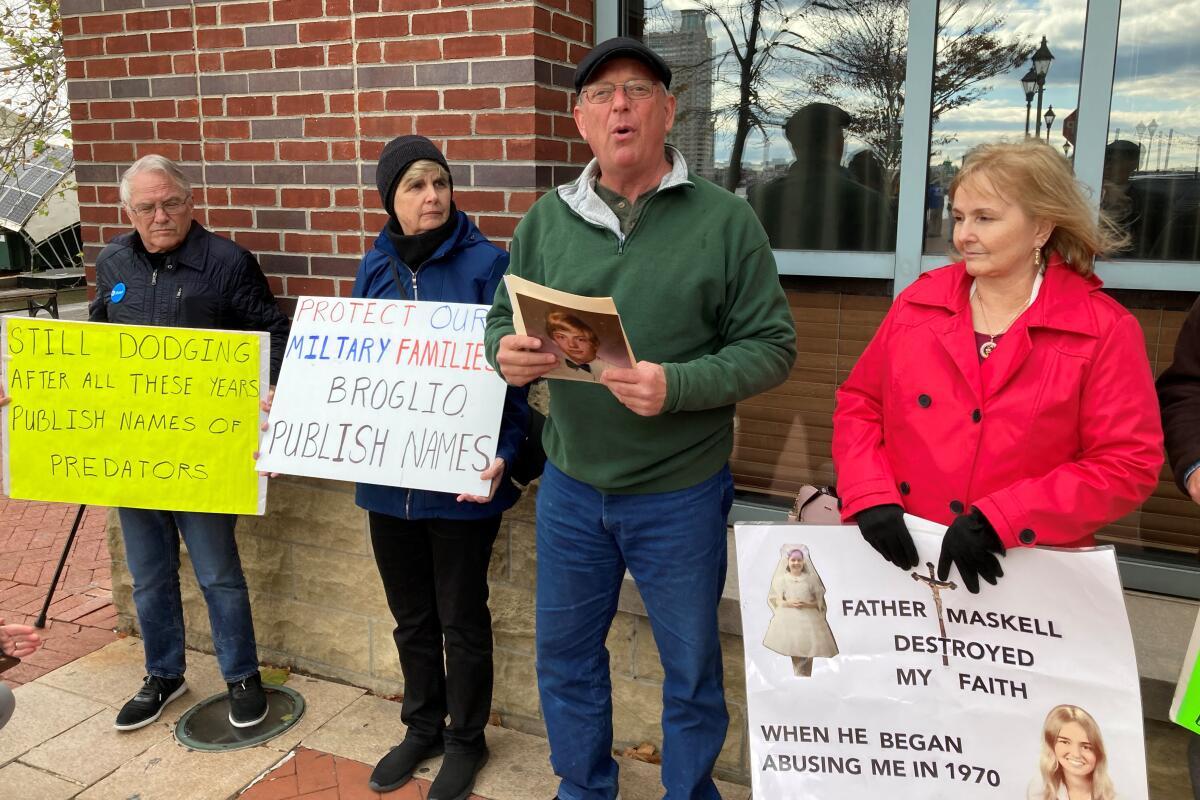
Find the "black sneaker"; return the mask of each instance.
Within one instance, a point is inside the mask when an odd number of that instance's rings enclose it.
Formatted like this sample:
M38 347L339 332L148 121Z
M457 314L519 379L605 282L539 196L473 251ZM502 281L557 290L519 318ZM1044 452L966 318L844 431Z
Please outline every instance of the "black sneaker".
M486 747L479 751L469 752L449 752L445 754L440 770L428 791L427 800L466 800L473 789L477 773L488 762L489 752Z
M139 729L152 723L159 718L165 706L185 693L187 688L184 678L164 678L148 674L144 679L143 686L132 699L127 702L118 714L114 724L115 729L125 731Z
M445 749L440 736L435 742L426 744L407 738L388 752L376 765L369 779L369 788L373 791L383 793L395 790L408 782L420 761L441 755Z
M262 687L260 674L256 672L243 680L228 684L230 711L228 717L231 724L238 728L247 728L259 724L267 717L268 705L265 693Z

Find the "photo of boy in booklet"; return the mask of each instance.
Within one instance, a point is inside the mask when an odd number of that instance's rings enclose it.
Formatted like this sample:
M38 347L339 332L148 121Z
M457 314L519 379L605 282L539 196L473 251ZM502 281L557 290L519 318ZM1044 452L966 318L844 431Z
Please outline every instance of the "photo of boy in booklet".
M518 332L541 339L543 351L555 354L560 362L546 377L550 378L600 383L600 377L608 368L631 368L635 363L618 314L610 298L587 298L547 289L536 284L507 276L508 288L514 309L514 323Z

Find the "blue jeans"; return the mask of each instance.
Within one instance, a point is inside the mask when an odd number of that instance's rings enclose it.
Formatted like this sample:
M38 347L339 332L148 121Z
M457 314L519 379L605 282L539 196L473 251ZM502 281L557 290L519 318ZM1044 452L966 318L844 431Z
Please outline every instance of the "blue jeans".
M668 800L720 800L710 774L726 735L728 716L725 704L717 611L727 569L726 519L732 503L733 485L728 466L699 484L678 491L637 495L603 494L546 463L537 498L537 594L536 639L538 683L555 772L561 779L558 797L562 800L612 800L617 794L617 766L612 756L612 709L609 661L605 640L615 614L624 574L628 567L644 601L664 670L662 780Z
M179 535L183 536L200 587L205 597L219 666L226 682L236 682L258 672L257 651L247 587L241 567L234 532L236 515L119 508L128 566L133 580L133 595L144 642L147 674L167 678L181 677L185 670L184 624L179 579Z

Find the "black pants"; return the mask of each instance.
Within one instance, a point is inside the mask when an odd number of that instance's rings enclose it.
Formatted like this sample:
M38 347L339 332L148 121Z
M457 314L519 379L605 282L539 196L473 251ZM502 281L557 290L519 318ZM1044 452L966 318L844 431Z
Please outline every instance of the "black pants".
M375 557L391 611L397 623L394 634L405 684L401 715L410 738L428 743L443 737L447 751L474 751L484 747L484 729L490 713L493 685L493 650L487 576L492 547L499 529L501 515L477 520L406 520L370 511L369 522Z

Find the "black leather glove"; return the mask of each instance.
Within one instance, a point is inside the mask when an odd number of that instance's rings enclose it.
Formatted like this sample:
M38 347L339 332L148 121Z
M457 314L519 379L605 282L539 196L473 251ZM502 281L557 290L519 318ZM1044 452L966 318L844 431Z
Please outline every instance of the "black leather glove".
M912 537L903 520L903 507L895 504L885 504L864 509L855 515L855 519L865 540L888 561L905 570L918 566L919 560Z
M968 591L974 594L979 592L979 577L993 586L1004 573L996 554L1004 556L1006 549L992 525L978 509L973 508L968 514L958 516L949 527L943 539L937 572L939 580L945 581L948 577L952 563L956 566Z

